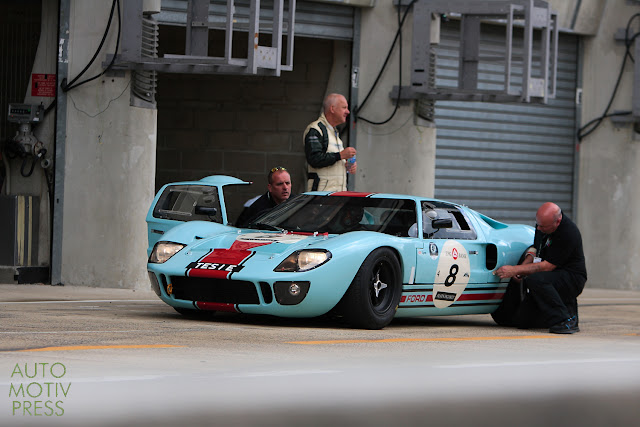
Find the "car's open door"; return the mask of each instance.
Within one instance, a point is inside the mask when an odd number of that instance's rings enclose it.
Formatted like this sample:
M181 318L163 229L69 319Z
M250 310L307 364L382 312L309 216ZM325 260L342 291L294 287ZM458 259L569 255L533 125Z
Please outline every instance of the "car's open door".
M148 251L149 253L157 241L161 240L163 234L176 225L195 220L202 221L209 221L229 225L229 220L222 187L237 185L245 185L252 184L233 177L217 175L204 178L199 181L191 181L172 183L163 186L155 197L146 217L149 244Z

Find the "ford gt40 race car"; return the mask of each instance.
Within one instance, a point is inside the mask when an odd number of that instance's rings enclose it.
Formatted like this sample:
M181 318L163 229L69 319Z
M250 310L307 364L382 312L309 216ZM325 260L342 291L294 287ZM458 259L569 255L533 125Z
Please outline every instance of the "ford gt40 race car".
M501 302L508 284L491 273L500 265L517 263L523 253L533 242L534 228L524 225L508 225L494 220L466 207L443 201L406 195L350 192L313 192L301 194L278 206L243 229L232 227L227 216L224 195L232 186L248 184L233 177L213 176L197 181L168 184L159 191L148 213L149 257L147 267L153 289L162 300L184 315L225 311L288 317L315 317L335 310L356 328L381 329L397 317L493 313Z

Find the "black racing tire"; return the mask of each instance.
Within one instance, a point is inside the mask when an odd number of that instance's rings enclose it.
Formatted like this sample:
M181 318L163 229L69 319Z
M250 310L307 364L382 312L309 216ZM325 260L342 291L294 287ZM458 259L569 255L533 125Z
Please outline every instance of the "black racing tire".
M505 292L503 299L496 310L490 315L498 325L503 326L512 327L516 326L516 316L524 296L524 285L523 280L516 280L512 278L509 283ZM518 265L522 264L527 254L527 250L525 250L518 261Z
M368 329L382 329L390 323L395 315L402 292L402 277L400 263L395 253L390 248L378 248L369 254L361 266L341 302L341 313L346 321L353 327ZM376 287L382 284L386 286L376 292Z
M208 319L213 317L216 311L210 310L202 310L190 309L178 307L173 307L175 311L176 311L180 314L186 318L193 319Z

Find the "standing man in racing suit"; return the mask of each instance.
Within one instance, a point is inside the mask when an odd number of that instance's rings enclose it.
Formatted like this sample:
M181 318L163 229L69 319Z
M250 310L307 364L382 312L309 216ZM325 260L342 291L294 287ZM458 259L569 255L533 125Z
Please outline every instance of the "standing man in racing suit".
M587 277L586 267L580 230L561 210L556 204L547 201L536 212L536 229L533 248L529 251L520 265L505 265L493 272L501 278L523 278L526 291L523 301L518 300L513 308L511 319L504 319L504 324L512 324L521 328L538 327L549 327L551 333L571 334L579 331L577 297L583 290ZM512 311L502 307L497 310Z
M346 171L352 174L356 172L357 166L355 161L347 164L347 159L355 158L356 150L352 147L344 148L336 126L345 123L349 112L345 96L335 93L327 95L323 103L323 112L319 118L308 126L303 135L306 160L308 164L308 176L307 191L344 191L347 187Z

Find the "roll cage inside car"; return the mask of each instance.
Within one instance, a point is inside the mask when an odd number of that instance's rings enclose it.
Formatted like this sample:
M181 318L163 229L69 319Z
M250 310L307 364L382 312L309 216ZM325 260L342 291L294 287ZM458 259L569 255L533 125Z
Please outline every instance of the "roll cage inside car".
M422 201L421 205L423 225L423 238L444 239L475 240L477 235L470 222L463 211L453 204L435 201ZM450 220L450 226L445 226L439 225L446 220Z

